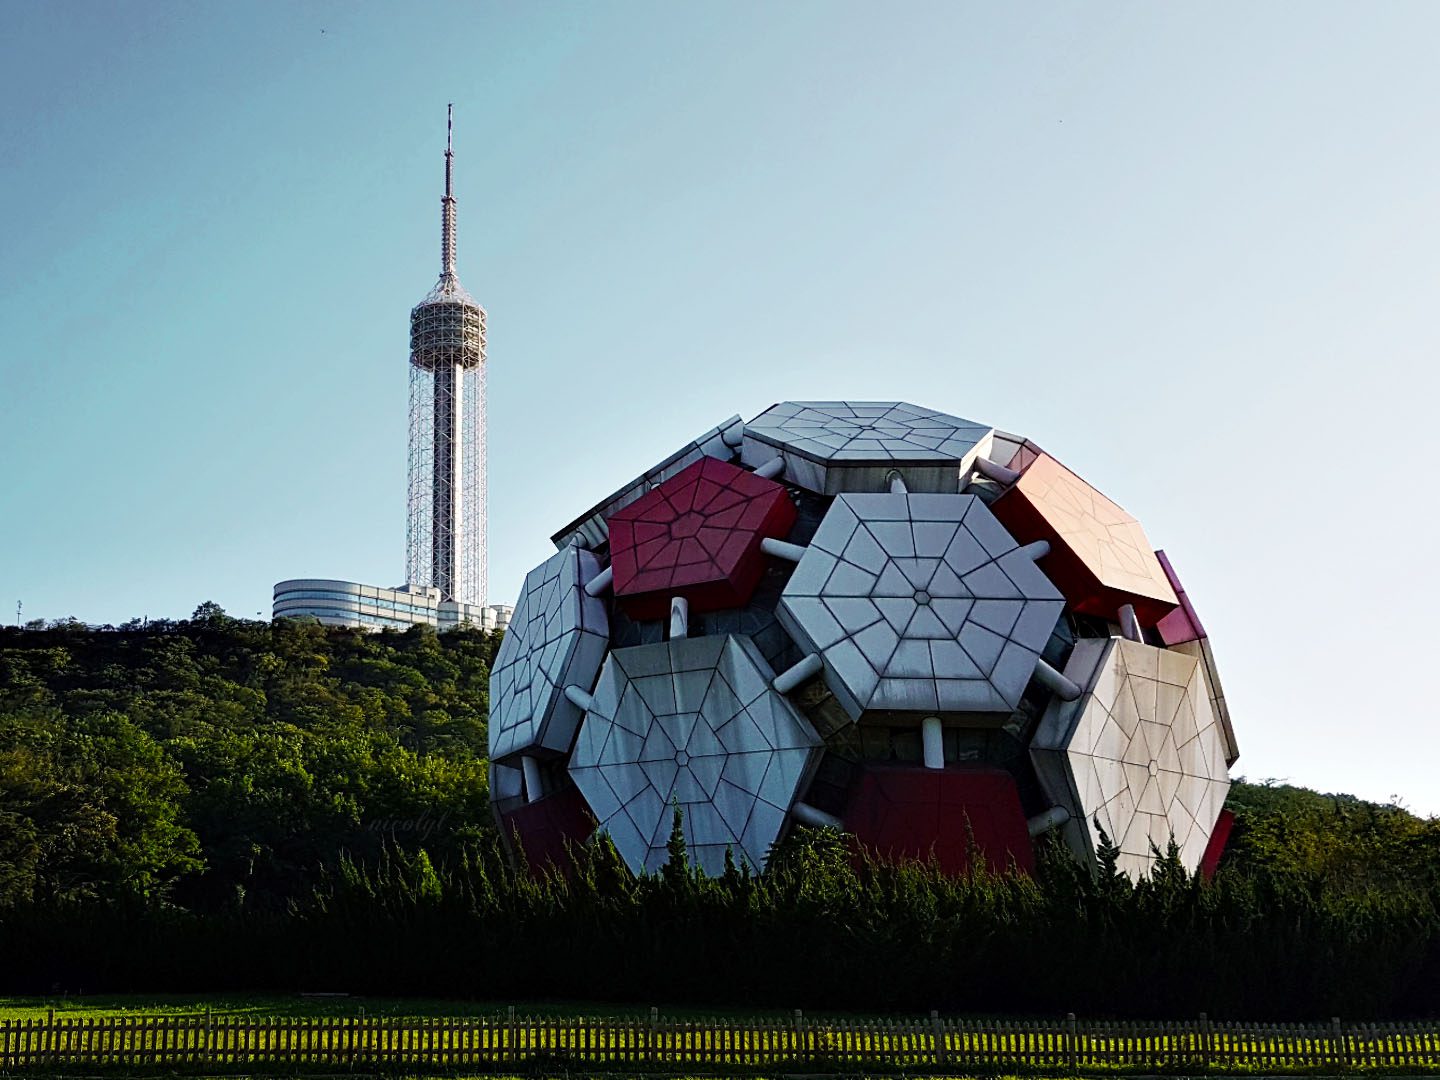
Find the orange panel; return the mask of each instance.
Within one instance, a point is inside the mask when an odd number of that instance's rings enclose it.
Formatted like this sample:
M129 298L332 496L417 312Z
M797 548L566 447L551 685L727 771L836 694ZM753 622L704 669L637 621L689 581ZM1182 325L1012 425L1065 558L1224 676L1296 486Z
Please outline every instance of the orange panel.
M1021 453L1016 459L1032 458L1016 483L990 506L994 514L1022 544L1044 539L1050 543L1052 552L1038 563L1077 613L1117 620L1120 606L1132 603L1143 625L1152 626L1178 606L1177 597L1138 520L1046 453Z

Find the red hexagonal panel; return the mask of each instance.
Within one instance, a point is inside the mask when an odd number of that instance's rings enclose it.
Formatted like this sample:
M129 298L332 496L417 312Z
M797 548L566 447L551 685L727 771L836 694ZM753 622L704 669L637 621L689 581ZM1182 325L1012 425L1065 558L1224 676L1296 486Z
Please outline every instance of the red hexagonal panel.
M673 596L683 596L697 613L745 605L764 571L764 556L759 547L763 538L784 538L797 518L794 504L782 485L713 458L703 458L608 518L615 597L633 618L664 618Z
M930 859L932 852L943 872L960 875L969 868L970 833L991 872L1003 873L1013 865L1028 874L1034 871L1033 849L1014 779L1005 771L984 769L934 769L898 766L865 766L844 818L844 826L866 847L883 858Z
M507 843L512 843L517 836L526 861L533 871L541 871L552 867L566 872L571 864L565 847L582 845L596 829L596 822L580 792L575 787L568 787L499 816L501 829Z
M1117 620L1120 606L1132 603L1143 626L1153 626L1177 607L1178 599L1137 520L1049 455L1027 446L1015 455L1011 467L1023 470L1019 479L990 506L993 513L1020 543L1047 540L1052 550L1039 564L1077 613Z

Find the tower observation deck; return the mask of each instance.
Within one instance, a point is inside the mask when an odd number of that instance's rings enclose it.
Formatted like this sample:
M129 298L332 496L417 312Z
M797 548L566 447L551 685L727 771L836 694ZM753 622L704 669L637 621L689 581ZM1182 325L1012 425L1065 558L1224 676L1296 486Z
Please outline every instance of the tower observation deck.
M462 287L456 271L456 202L453 189L453 107L447 121L447 147L445 155L445 191L442 201L441 273L437 284L410 313L410 392L406 583L440 589L442 599L477 605L486 603L486 461L485 396L486 312Z

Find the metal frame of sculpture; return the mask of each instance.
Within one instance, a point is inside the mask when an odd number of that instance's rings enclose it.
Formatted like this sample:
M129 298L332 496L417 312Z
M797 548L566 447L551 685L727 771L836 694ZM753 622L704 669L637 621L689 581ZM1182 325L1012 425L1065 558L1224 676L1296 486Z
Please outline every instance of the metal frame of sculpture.
M557 553L530 575L495 667L491 693L492 802L500 824L533 861L559 861L564 848L606 832L633 873L655 872L663 863L676 809L697 865L717 874L729 858L763 872L771 848L792 824L843 829L879 856L929 859L958 874L980 857L991 870L1031 870L1036 839L1052 831L1078 858L1091 860L1104 838L1119 847L1121 869L1138 879L1172 840L1190 871L1213 872L1230 825L1222 809L1237 748L1210 641L1167 556L1153 548L1137 520L1028 439L906 402L781 402L747 423L733 416L677 451L554 534Z

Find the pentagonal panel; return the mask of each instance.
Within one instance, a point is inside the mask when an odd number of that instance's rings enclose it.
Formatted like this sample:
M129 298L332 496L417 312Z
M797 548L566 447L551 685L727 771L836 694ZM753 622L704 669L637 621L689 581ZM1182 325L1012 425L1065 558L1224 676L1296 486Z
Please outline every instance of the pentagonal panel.
M1048 455L1026 449L1017 458L1017 465L1029 460L1018 480L991 505L995 515L1020 542L1048 541L1052 552L1040 563L1076 612L1117 621L1120 606L1132 603L1138 616L1148 627L1171 612L1179 603L1138 520Z
M767 537L783 538L795 522L796 510L783 486L725 462L708 458L694 463L608 518L615 596L633 618L663 618L673 596L683 596L696 613L746 604L763 571L765 559L759 544Z
M674 639L666 643L615 650L606 662L575 746L569 772L632 872L654 871L666 862L674 806L681 808L689 853L696 864L712 875L723 871L727 846L738 860L762 870L797 791L813 766L821 741L811 726L770 684L773 675L754 644L742 636Z
M1221 728L1211 709L1199 661L1192 657L1119 638L1080 640L1073 651L1064 673L1086 690L1075 702L1052 701L1032 741L1031 756L1048 796L1071 813L1066 836L1082 857L1093 858L1103 832L1120 848L1120 868L1136 879L1153 867L1152 845L1164 851L1173 836L1187 870L1197 870L1230 787Z
M845 829L881 858L934 859L944 872L958 874L970 869L972 843L990 871L1000 873L1014 867L1029 873L1034 868L1033 852L1015 781L1007 771L987 769L939 769L866 765L844 816Z
M532 870L543 871L550 867L567 872L571 864L571 851L585 842L595 829L595 822L579 792L572 786L567 786L535 802L523 802L507 811L499 812L499 824L504 841L509 845L516 846Z
M784 461L786 481L822 494L885 490L889 472L899 471L911 491L957 492L961 475L993 431L988 426L901 402L808 401L778 403L744 426L742 463L756 468L779 455Z
M1064 605L1060 594L976 496L931 494L853 494L838 496L783 592L777 615L803 650L821 653L828 685L853 720L871 713L943 714L971 723L1000 724L1016 709Z
M737 414L677 450L645 473L620 488L553 535L552 541L558 549L574 544L593 549L605 543L608 537L607 518L662 482L698 460L708 457L727 461L733 458L740 443L742 422Z
M603 601L585 594L583 584L599 572L598 560L589 552L573 546L557 553L528 575L496 659L490 682L489 748L491 760L503 761L527 754L543 756L568 753L582 712L563 696L566 685L592 686L608 645L608 621Z

